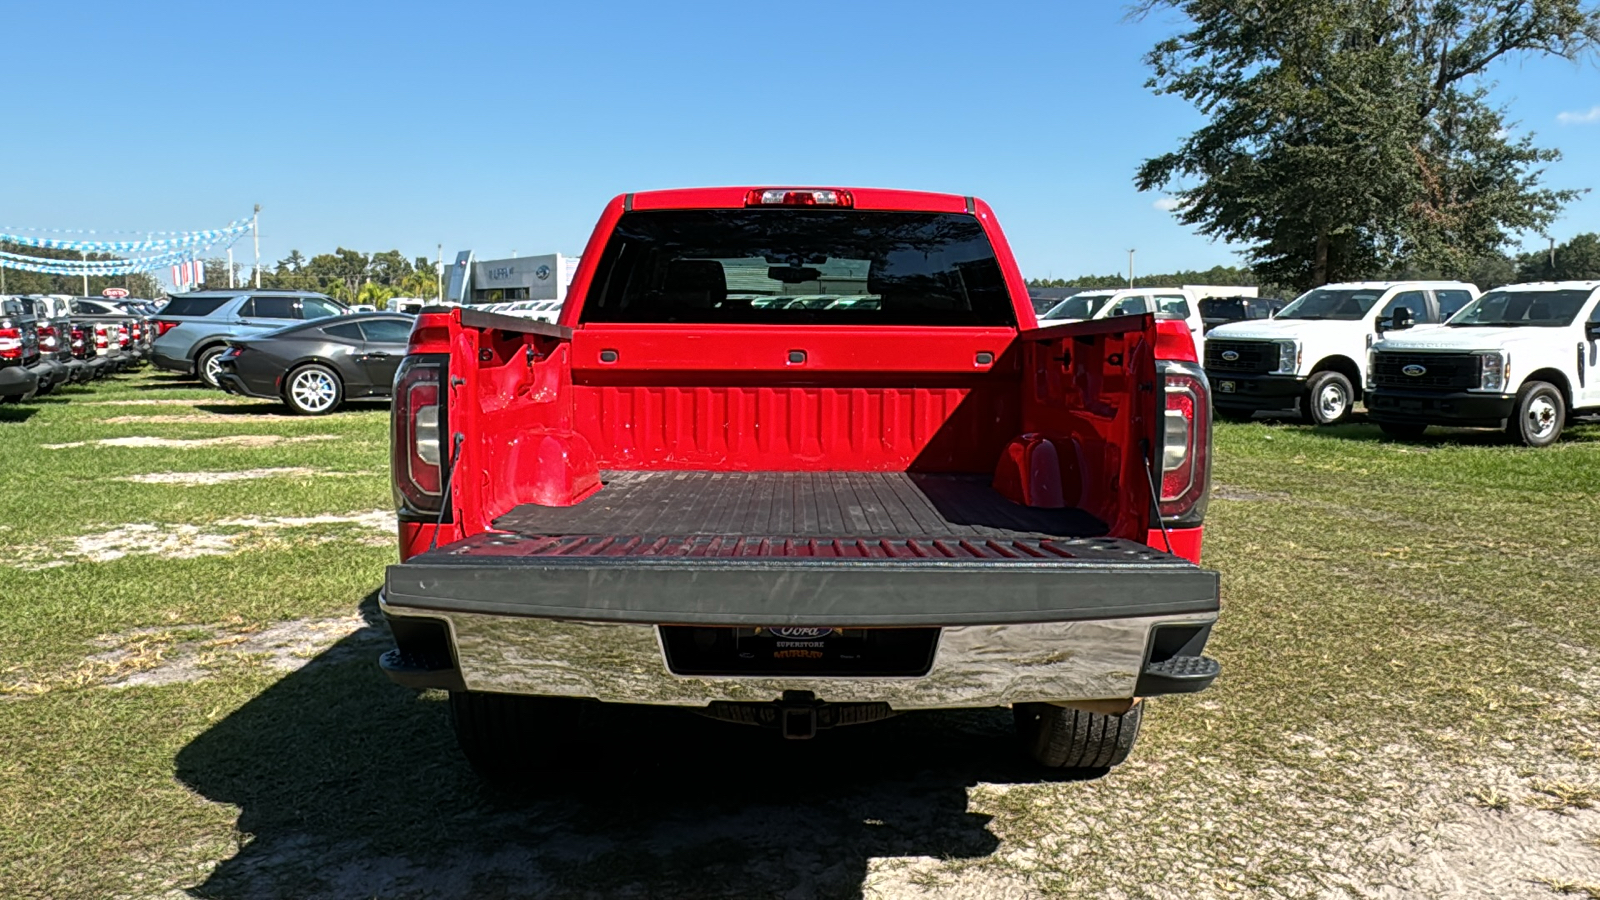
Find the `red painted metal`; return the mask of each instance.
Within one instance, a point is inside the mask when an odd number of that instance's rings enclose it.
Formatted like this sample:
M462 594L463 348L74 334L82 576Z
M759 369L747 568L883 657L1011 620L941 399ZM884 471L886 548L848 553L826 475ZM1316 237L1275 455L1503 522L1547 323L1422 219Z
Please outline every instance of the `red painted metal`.
M855 209L964 212L970 209L989 235L1010 291L1020 328L632 325L580 324L582 306L606 242L625 209L742 208L751 186L624 194L609 202L584 252L559 323L573 329L572 338L463 327L458 312L421 315L411 337L411 352L450 353L448 437L463 436L440 544L492 530L494 518L521 504L572 505L601 490L600 470L907 471L997 473L1005 447L1020 435L1035 434L1054 448L1061 499L1106 521L1110 536L1144 540L1163 550L1159 532L1149 531L1148 447L1159 446L1155 358L1195 359L1183 324L1132 316L1039 330L1014 257L987 204L955 195L849 188ZM432 525L402 523L402 556L421 552L432 537ZM1198 558L1199 528L1172 539L1182 555ZM794 350L804 350L804 362L790 362Z
M1165 535L1158 529L1150 529L1145 542L1154 549L1168 551L1168 538L1170 538L1170 552L1200 565L1203 530L1203 526L1189 528L1169 529Z

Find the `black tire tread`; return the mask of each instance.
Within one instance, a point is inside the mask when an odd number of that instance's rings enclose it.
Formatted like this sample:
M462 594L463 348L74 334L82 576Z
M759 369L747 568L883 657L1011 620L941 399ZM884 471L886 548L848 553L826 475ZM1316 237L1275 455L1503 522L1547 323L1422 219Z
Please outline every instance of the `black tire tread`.
M578 724L581 716L581 701L562 698L539 697L453 690L449 695L450 720L461 751L476 772L486 780L500 781L512 779L556 757Z
M1103 769L1115 766L1126 760L1136 740L1142 717L1143 704L1138 704L1122 715L1096 713L1045 704L1020 704L1014 708L1018 731L1024 746L1035 761L1047 767L1063 769Z

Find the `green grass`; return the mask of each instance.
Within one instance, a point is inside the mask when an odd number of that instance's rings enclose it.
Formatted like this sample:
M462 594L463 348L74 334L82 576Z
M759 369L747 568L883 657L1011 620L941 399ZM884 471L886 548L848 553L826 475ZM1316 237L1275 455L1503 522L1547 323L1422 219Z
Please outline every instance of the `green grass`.
M1047 780L1012 755L1006 715L983 711L909 716L795 745L729 726L659 712L607 711L573 759L524 796L481 789L454 752L441 699L389 686L372 663L384 637L375 623L350 633L289 675L247 653L206 658L199 681L111 688L105 679L164 665L184 646L219 647L279 623L365 614L394 550L358 525L248 530L217 524L231 518L357 513L388 508L386 411L376 406L309 420L270 404L238 403L164 375L147 374L65 391L58 401L0 410L0 657L0 897L164 896L178 888L206 897L341 896L859 896L864 890L991 893L1006 885L1068 896L1181 885L1180 894L1368 891L1402 876L1404 843L1460 809L1495 815L1593 816L1600 722L1596 709L1600 548L1591 525L1600 491L1600 427L1578 426L1558 447L1529 452L1477 431L1442 433L1411 444L1387 441L1365 423L1324 430L1267 423L1219 426L1205 563L1223 573L1224 611L1210 646L1225 672L1211 692L1153 702L1132 761L1105 779ZM5 564L25 553L64 553L80 537L139 523L239 536L229 554L176 560L148 554L29 571ZM334 441L204 449L86 447L45 451L40 445L132 436L196 439L235 435L336 436ZM117 480L157 472L231 471L305 466L326 474L188 487ZM199 401L198 407L95 404L150 399ZM195 421L105 421L122 416L189 416ZM1496 767L1520 773L1510 786L1489 780Z

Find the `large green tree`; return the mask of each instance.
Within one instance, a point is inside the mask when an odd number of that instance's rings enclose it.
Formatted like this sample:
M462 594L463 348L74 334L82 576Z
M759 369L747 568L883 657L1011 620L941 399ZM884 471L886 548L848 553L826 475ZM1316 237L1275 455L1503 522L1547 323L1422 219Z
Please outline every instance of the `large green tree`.
M1144 161L1134 179L1140 190L1172 188L1179 202L1176 217L1207 235L1241 244L1258 277L1302 288L1409 266L1460 273L1506 246L1515 232L1543 229L1577 192L1543 188L1541 166L1559 156L1509 132L1504 113L1487 102L1483 74L1498 60L1525 54L1548 54L1574 59L1590 53L1600 38L1600 13L1579 0L1144 0L1141 11L1174 9L1189 19L1188 30L1157 45L1147 56L1153 91L1188 99L1209 117L1172 152Z

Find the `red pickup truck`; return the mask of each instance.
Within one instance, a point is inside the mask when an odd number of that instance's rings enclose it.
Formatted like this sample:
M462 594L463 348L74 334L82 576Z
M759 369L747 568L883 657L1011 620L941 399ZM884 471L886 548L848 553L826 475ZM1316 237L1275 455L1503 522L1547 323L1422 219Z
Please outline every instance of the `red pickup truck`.
M1147 696L1203 690L1220 670L1202 651L1219 608L1218 575L1197 565L1210 473L1211 394L1184 323L1142 315L1039 329L1016 263L988 205L971 197L875 189L712 188L626 194L610 202L591 237L557 325L455 307L423 310L395 382L393 476L403 562L389 568L380 604L397 643L380 664L398 684L447 690L458 743L482 774L520 770L561 744L593 701L676 706L798 738L915 709L1012 707L1022 743L1046 767L1101 768L1121 763L1133 743Z

